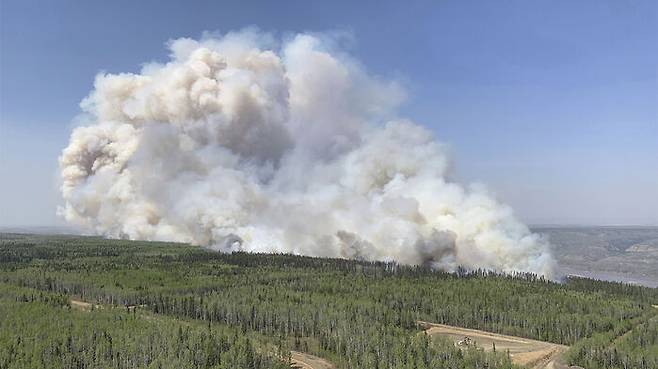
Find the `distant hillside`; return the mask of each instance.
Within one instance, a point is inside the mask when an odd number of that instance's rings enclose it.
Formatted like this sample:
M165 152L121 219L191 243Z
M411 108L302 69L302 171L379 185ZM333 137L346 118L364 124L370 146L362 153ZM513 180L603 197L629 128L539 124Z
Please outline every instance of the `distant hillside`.
M79 229L74 227L64 226L0 226L0 233L13 233L26 234L49 235L81 235L86 233Z
M573 274L607 280L615 280L646 285L652 287L658 286L658 227L533 227L533 231L547 236L554 247L554 253L563 272L567 274Z

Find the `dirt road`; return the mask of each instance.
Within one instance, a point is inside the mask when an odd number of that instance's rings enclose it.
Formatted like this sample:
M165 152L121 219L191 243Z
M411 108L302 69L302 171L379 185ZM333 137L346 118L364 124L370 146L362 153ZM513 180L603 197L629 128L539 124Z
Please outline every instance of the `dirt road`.
M430 335L440 335L452 339L456 343L467 337L474 341L477 346L489 351L493 350L494 344L497 351L504 352L509 350L512 361L517 364L534 369L564 369L570 367L562 363L561 356L569 348L563 345L533 340L525 338L510 336L482 331L420 321L417 323L426 330L424 331Z
M335 368L333 364L319 357L305 353L295 351L291 351L293 368L304 369L331 369Z

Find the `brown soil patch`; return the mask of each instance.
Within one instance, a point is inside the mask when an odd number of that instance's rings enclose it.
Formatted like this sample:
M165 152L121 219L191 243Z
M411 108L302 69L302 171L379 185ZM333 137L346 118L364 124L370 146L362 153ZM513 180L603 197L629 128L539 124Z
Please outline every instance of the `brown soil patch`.
M99 305L94 305L90 303L80 300L75 299L71 299L70 302L71 307L78 310L85 311L91 311L92 307L96 309L103 308Z
M425 322L418 322L418 324L424 328L426 333L430 335L440 335L451 339L456 343L467 337L474 341L476 346L488 351L492 351L495 343L496 351L503 352L509 351L512 361L516 364L535 369L558 369L569 368L569 366L564 364L562 360L562 354L569 348L566 346L524 338L493 333L477 330Z
M291 351L292 359L292 367L300 369L332 369L336 367L329 362L319 357L305 353L295 351Z

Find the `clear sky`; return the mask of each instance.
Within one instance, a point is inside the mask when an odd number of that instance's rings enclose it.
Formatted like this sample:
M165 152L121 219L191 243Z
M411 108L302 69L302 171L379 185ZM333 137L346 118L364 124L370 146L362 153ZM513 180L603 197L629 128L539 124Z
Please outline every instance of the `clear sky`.
M400 81L410 95L400 113L432 129L441 141L451 144L460 180L486 183L501 200L513 206L521 219L530 223L573 224L658 224L658 2L651 0L478 1L448 0L420 1L165 1L64 1L1 0L0 5L0 125L0 225L61 225L54 212L60 201L57 189L57 157L67 142L80 100L89 93L96 72L137 72L143 62L166 59L165 41L181 37L198 38L204 30L224 32L254 25L263 30L281 34L303 31L348 31L355 37L351 52L371 73Z

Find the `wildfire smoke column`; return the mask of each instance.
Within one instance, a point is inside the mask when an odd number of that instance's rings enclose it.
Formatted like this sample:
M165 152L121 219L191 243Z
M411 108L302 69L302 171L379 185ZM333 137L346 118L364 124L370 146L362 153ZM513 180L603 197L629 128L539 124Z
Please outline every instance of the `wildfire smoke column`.
M396 261L409 264L426 264L448 270L461 266L506 271L528 271L550 276L554 265L547 243L514 218L512 210L494 199L483 187L465 187L450 180L450 161L445 149L427 129L397 116L396 111L405 94L396 83L376 78L336 46L340 44L329 36L300 34L281 42L270 35L249 29L220 36L205 35L201 40L181 39L170 42L170 62L145 64L139 74L99 74L92 93L80 104L89 121L75 129L60 158L61 186L64 204L58 211L68 221L110 237L189 242L224 251L238 250Z

